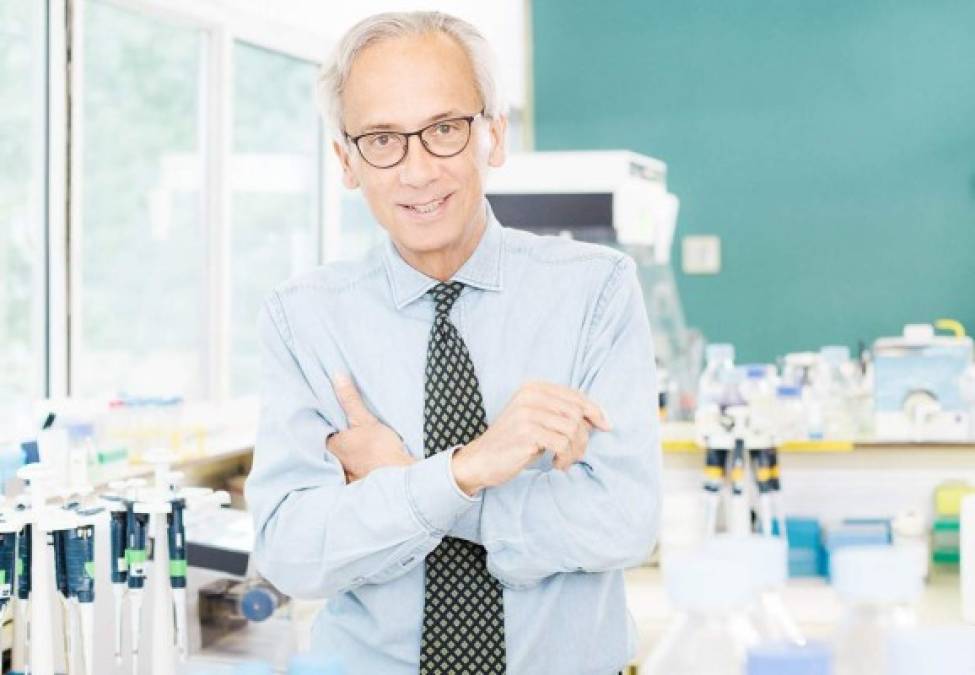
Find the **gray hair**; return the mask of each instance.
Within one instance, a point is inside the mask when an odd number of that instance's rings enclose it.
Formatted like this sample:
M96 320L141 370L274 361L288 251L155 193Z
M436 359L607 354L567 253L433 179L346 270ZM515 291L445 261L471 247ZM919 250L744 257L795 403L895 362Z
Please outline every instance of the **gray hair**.
M354 61L362 50L371 45L387 39L440 32L454 39L468 56L475 76L475 84L488 117L496 117L507 112L506 106L496 72L496 62L490 45L480 31L468 22L448 14L436 11L416 11L412 12L386 12L367 17L348 30L339 42L329 60L322 66L316 87L317 102L327 122L336 136L342 133L343 114L341 97Z

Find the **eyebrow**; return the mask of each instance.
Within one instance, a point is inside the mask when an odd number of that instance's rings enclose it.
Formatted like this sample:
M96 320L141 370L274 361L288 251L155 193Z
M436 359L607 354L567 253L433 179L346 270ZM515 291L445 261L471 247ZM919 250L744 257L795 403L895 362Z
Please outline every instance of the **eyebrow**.
M429 118L422 122L420 128L424 128L429 125L440 120L459 116L463 113L456 109L451 109L447 111L440 113ZM387 123L377 123L365 127L356 134L357 135L379 131L399 131L400 129L395 125Z

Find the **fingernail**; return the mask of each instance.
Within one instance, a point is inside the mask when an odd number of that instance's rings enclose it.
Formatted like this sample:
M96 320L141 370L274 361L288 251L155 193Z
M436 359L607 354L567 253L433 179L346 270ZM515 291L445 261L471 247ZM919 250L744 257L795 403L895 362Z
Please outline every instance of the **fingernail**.
M349 374L345 372L336 372L331 378L334 385L339 386L343 386L347 385L351 382L351 378Z

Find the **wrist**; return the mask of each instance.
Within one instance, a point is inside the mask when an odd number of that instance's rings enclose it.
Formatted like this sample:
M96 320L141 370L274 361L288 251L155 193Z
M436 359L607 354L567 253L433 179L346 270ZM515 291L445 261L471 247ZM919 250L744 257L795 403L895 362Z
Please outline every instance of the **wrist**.
M489 486L482 479L476 463L476 448L473 441L453 452L451 460L451 470L458 487L466 494L473 497L482 489Z

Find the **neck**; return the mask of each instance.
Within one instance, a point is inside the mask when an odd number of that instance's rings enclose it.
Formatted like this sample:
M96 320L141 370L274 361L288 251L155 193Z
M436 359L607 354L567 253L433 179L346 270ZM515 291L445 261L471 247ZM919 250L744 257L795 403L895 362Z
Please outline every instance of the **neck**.
M485 231L487 223L486 214L486 209L480 208L474 220L466 230L462 239L443 249L427 252L417 253L406 250L394 241L395 245L401 256L409 265L427 276L442 282L448 281L463 265L470 257L478 245Z

